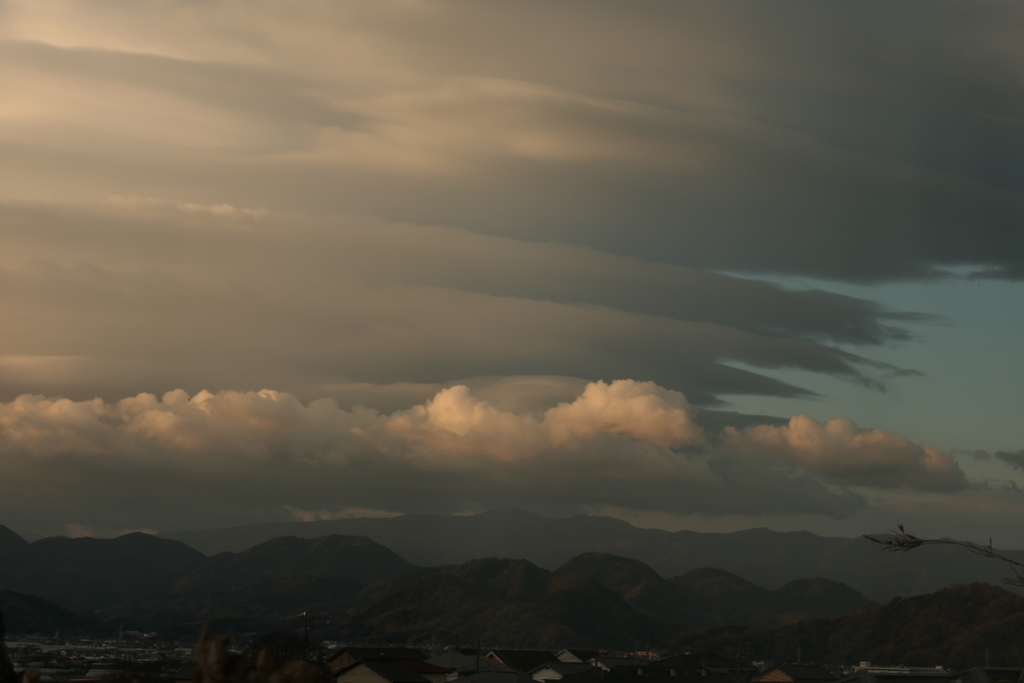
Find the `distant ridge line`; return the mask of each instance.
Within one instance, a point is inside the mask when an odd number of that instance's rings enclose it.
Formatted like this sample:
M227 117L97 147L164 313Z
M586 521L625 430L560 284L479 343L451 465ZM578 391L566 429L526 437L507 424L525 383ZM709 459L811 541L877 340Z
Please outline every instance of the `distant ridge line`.
M710 567L726 570L765 588L774 589L796 579L818 576L846 584L880 604L894 597L927 594L955 583L1002 582L1002 567L951 548L924 548L911 555L884 554L863 538L823 537L808 531L775 532L763 527L724 533L711 533L638 528L618 518L581 515L557 520L512 507L465 516L430 514L411 514L394 517L275 522L160 534L164 538L181 541L207 555L228 551L237 552L277 536L316 537L331 534L366 536L390 549L407 561L418 566L453 565L484 557L524 559L551 571L576 556L589 552L607 553L640 560L665 577L683 574L692 569ZM1010 550L1007 554L1024 562L1024 551Z

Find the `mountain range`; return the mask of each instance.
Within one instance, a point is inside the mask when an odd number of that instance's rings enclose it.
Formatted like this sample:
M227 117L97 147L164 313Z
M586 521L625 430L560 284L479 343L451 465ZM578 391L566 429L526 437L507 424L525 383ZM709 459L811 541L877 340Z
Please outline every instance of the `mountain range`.
M697 568L714 567L728 571L760 586L775 589L800 578L821 577L844 583L877 602L935 591L954 583L986 582L999 584L1005 574L1003 566L953 547L927 546L904 555L880 552L880 547L863 538L835 538L818 536L809 532L776 532L761 528L728 533L673 532L635 527L619 519L599 516L579 516L562 519L552 519L515 509L486 512L470 516L408 515L390 518L359 518L302 522L283 522L164 534L164 538L181 541L207 554L243 550L274 537L289 536L312 538L333 534L366 536L384 545L415 565L428 566L459 564L475 558L498 557L524 559L552 571L578 555L591 552L607 553L640 560L662 576L676 576ZM1005 551L1008 556L1024 562L1024 551Z
M312 538L292 536L270 538L245 549L208 555L180 540L137 533L110 539L48 537L31 543L0 526L0 604L10 615L10 630L151 630L192 635L205 625L238 633L296 627L296 614L315 614L314 628L320 635L354 642L393 643L482 639L506 647L577 646L627 648L648 637L656 647L759 648L774 657L806 639L808 656L832 655L835 649L807 637L808 624L856 644L847 654L872 651L873 644L850 636L876 618L902 618L912 630L930 622L927 616L916 622L891 606L906 603L922 615L933 604L972 623L971 600L1004 610L1003 627L1015 626L1016 596L990 587L903 600L873 600L900 587L926 586L965 577L999 579L1002 567L953 548L924 548L905 555L883 554L869 541L757 530L722 535L640 529L611 518L587 517L551 520L513 509L465 517L414 515L405 518L347 520L286 524L282 528L307 534L332 528L366 528L377 536L328 534ZM206 539L249 538L280 527L273 525L202 533ZM387 547L378 538L391 538L403 551ZM856 583L875 587L875 595L860 592ZM961 632L956 642L976 642ZM835 577L851 576L850 584Z
M143 533L132 533L111 539L51 537L28 543L6 528L0 526L0 588L29 594L49 600L71 610L86 613L170 584L188 572L208 563L210 558L183 543L159 538Z
M777 589L768 590L724 570L713 568L695 569L681 575L665 579L648 566L634 559L598 553L587 553L574 558L558 569L558 573L577 575L593 579L615 592L635 609L656 619L677 624L723 625L730 624L780 624L856 611L876 604L848 586L824 578L796 579Z
M450 643L455 636L513 647L544 648L571 646L631 649L646 638L663 648L686 626L732 623L731 606L741 601L739 592L751 598L753 609L736 623L782 623L808 605L808 593L801 588L806 585L817 598L817 610L830 615L874 604L845 586L822 579L771 592L721 570L708 570L723 579L723 586L711 591L701 571L667 580L639 561L603 554L581 555L552 572L522 560L488 558L473 560L457 566L435 568L414 578L405 576L398 582L372 585L357 595L338 632L343 639L379 642L425 642L434 637Z
M0 555L0 573L5 588L35 594L36 608L65 618L57 627L115 631L117 627L189 635L208 623L214 630L262 631L293 627L297 613L318 615L317 632L344 640L374 642L421 642L433 639L480 638L508 647L540 647L567 644L625 648L646 637L665 647L682 629L723 624L777 624L803 617L835 614L873 604L848 587L825 579L797 581L776 590L765 589L720 569L703 569L667 579L637 560L601 553L581 554L554 571L517 559L481 558L457 565L418 568L367 537L333 535L316 539L276 538L239 553L222 553L208 558L176 541L131 534L115 539L46 539L29 544L4 536L16 551Z
M95 611L101 623L129 623L136 629L187 632L198 631L205 623L215 630L256 631L291 627L297 614L308 611L325 619L346 612L355 596L366 586L413 573L418 569L383 546L363 537L328 536L317 539L276 538L239 553L220 553L170 583ZM322 630L327 622L316 625Z
M223 554L159 592L149 594L97 611L101 624L129 624L133 629L193 632L204 624L237 632L287 628L302 611L318 616L317 631L341 641L398 644L481 640L498 646L532 648L568 646L628 649L646 638L663 648L683 629L721 624L775 624L816 615L832 615L874 604L848 587L823 579L796 582L779 590L766 590L721 570L707 569L666 580L637 560L602 554L581 555L553 572L524 560L489 558L471 560L460 565L425 568L404 567L390 551L364 538L332 536L314 540L275 539L237 555ZM367 585L337 558L352 550L347 559L365 567L372 560L381 579ZM279 556L283 561L254 566L253 557ZM303 558L301 570L283 559L298 552Z

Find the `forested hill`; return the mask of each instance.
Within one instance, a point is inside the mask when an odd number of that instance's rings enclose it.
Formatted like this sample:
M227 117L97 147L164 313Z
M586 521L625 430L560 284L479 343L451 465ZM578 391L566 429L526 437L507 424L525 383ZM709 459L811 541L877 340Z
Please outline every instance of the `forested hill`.
M954 585L931 594L902 599L897 598L884 605L827 619L810 620L779 627L748 627L736 626L690 631L680 636L673 645L674 650L709 651L730 655L742 651L757 659L777 661L795 661L799 647L803 661L845 663L862 661L883 662L894 665L962 667L977 666L985 662L987 649L992 666L1018 666L1024 659L1024 598L1001 588L986 584Z
M88 615L74 613L44 599L12 591L0 590L0 612L3 616L4 625L10 634L43 634L52 635L57 631L79 631L88 629L95 623L95 619Z
M224 553L210 558L180 542L135 532L111 539L53 537L27 543L4 528L0 532L0 588L41 597L77 613L92 613L147 596L165 593L215 595L239 590L244 586L262 585L262 594L268 598L297 589L294 581L305 580L304 592L317 591L314 579L351 583L350 593L369 583L410 571L414 566L383 546L364 537L329 536L314 540L294 538L274 539L240 553Z
M769 590L721 569L709 568L694 569L684 574L666 579L657 574L652 568L636 560L602 553L587 553L574 558L558 569L558 573L573 574L590 578L614 591L635 609L654 618L678 624L722 625L731 624L783 624L811 618L837 615L866 608L875 604L848 586L820 577L795 580L777 589Z

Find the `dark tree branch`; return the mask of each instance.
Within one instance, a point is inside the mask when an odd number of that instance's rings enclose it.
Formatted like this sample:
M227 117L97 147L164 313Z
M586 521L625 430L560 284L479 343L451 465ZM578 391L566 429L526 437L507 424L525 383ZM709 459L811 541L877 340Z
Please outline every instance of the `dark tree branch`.
M950 545L962 547L977 555L1006 563L1014 576L1003 579L1007 584L1019 587L1024 587L1024 564L996 552L992 547L991 538L988 546L981 545L969 542L946 539L922 539L905 532L903 526L899 524L898 531L892 531L887 534L877 536L865 535L864 538L884 546L883 552L906 552L925 545Z

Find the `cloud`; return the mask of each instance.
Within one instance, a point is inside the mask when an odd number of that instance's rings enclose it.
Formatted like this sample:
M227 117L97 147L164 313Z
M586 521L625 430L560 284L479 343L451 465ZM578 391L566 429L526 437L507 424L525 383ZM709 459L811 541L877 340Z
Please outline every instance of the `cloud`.
M620 436L665 449L702 445L705 440L702 430L692 422L688 402L681 393L665 390L651 382L618 380L608 384L597 382L588 384L581 395L571 403L562 403L546 411L542 418L503 411L471 395L467 386L458 385L441 391L424 405L390 416L383 429L389 434L419 445L425 452L447 459L455 454L472 458L488 457L501 461L513 461L540 456L556 449L579 451L600 436Z
M996 460L1003 462L1015 469L1024 470L1024 449L1016 451L998 451L993 454Z
M713 515L814 514L843 519L863 508L866 500L850 486L879 490L955 491L963 488L963 476L949 456L882 431L858 429L846 419L821 424L797 415L787 427L728 428L719 440L695 424L695 412L683 395L648 382L621 380L586 384L572 399L520 412L504 410L457 385L442 389L424 403L387 414L364 408L342 409L330 398L305 403L282 391L167 392L162 398L146 393L111 403L27 396L0 405L0 478L5 508L39 511L46 519L70 508L93 528L118 528L109 523L144 498L147 506L133 513L138 523L154 529L200 514L241 514L243 519L277 517L284 508L300 519L423 511L452 512L515 504L564 513L604 507L671 513ZM64 492L60 499L33 500L27 493L44 480ZM521 393L522 379L490 386L492 395ZM188 513L180 505L180 486L190 489ZM80 485L65 489L65 478Z
M737 457L812 473L828 483L846 486L864 486L913 489L924 491L952 491L967 488L967 479L952 456L930 446L917 444L897 435L882 430L861 428L848 418L837 418L821 423L805 415L795 415L786 426L765 425L748 427L741 431L731 427L725 429L722 440L723 448Z
M366 508L348 507L339 511L329 511L325 510L313 511L305 510L289 505L283 506L299 521L306 522L320 520L329 520L355 518L389 518L399 516L403 513L392 511Z
M696 514L818 514L845 518L870 504L859 486L960 492L963 478L942 452L845 423L778 425L777 418L715 412L732 396L813 397L821 373L878 390L918 373L872 360L877 347L913 341L930 317L816 289L786 289L755 278L782 273L864 282L942 277L964 265L985 277L1018 278L1024 271L1022 161L1020 6L935 0L926 8L869 0L871 11L830 3L801 3L785 14L745 2L625 4L608 0L441 0L258 2L7 0L0 17L0 313L0 401L5 403L7 480L0 482L6 513L37 508L40 491L59 491L95 530L126 527L113 513L163 501L155 527L229 514L247 522L271 510L470 509L498 504L651 508ZM189 491L189 510L162 491Z
M144 199L116 198L100 204L49 205L0 203L1 281L5 289L0 315L23 323L11 329L0 351L0 365L11 369L0 383L0 395L43 392L80 398L217 385L254 389L272 385L308 400L328 395L326 387L395 384L439 386L479 376L550 375L595 378L632 375L684 393L696 404L713 405L722 393L802 395L802 389L726 363L737 360L749 368L802 368L876 386L891 369L834 346L834 341L868 345L908 338L899 324L915 317L859 299L805 290L787 290L767 283L608 254L564 244L536 244L443 227L346 216L315 219L235 207L198 207Z
M847 6L806 3L784 16L732 0L705 7L663 2L627 7L615 2L494 2L490 3L312 2L300 13L288 2L267 0L255 10L228 2L102 3L61 0L14 0L0 18L0 86L5 90L0 181L8 199L161 194L181 204L251 206L319 215L342 212L381 216L391 220L447 225L534 242L555 241L695 268L784 273L870 281L941 276L948 265L970 264L1001 278L1024 273L1024 245L1014 229L1024 214L1017 188L1024 177L1024 137L1017 84L1024 64L1014 29L1022 21L1021 8L1008 4L964 6L945 0L929 4L925 24L914 6L871 2L873 22Z
M94 536L94 533L91 527L85 525L75 524L66 524L65 527L67 534L70 538L81 538Z
M255 392L224 391L214 394L203 390L192 397L180 389L159 397L145 393L107 405L100 399L85 401L22 395L0 408L0 451L35 458L51 458L59 456L181 460L204 459L207 453L218 452L226 462L237 464L237 459L267 461L277 452L318 461L346 460L352 452L369 449L396 452L424 460L479 459L512 462L559 449L577 452L599 437L623 437L631 443L649 443L667 454L667 449L704 444L703 431L691 421L688 403L682 394L660 388L651 382L622 381L589 383L578 398L549 409L540 417L503 411L471 395L467 386L459 385L441 390L425 404L387 416L362 408L343 410L330 398L303 404L294 395L270 390Z

